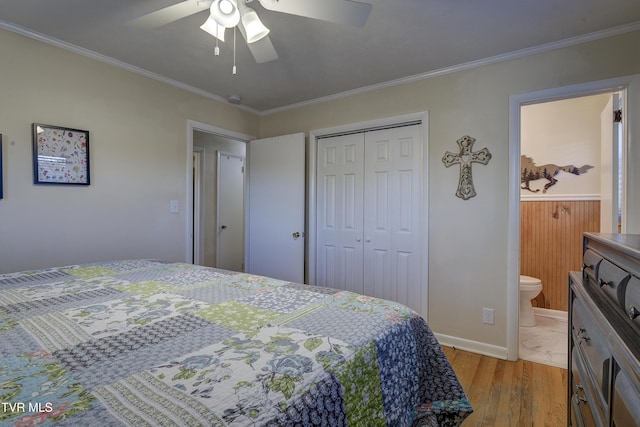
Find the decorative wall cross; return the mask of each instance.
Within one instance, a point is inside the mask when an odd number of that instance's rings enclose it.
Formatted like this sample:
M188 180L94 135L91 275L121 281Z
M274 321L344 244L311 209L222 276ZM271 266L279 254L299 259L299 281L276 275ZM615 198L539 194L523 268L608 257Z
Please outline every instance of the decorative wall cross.
M461 164L458 188L457 187L456 196L465 200L475 196L476 194L473 184L472 175L472 163L480 163L484 165L488 164L489 160L491 159L491 155L487 148L474 152L471 150L476 139L466 135L456 141L460 148L460 153L452 153L447 151L442 159L443 162L446 167L456 164Z

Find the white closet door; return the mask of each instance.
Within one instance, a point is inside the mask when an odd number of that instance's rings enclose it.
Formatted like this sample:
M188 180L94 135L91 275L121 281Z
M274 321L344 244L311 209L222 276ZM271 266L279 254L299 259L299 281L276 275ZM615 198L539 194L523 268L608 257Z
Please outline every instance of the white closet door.
M316 255L317 259L316 284L361 293L363 292L363 204L364 138L363 134L349 135L322 139L318 141L317 170L317 232Z
M422 191L422 150L421 125L408 126L365 133L364 206L363 216L364 220L364 294L400 302L420 312L422 299L421 290L421 222L419 216Z
M316 284L347 290L403 303L421 313L422 308L421 275L421 221L419 216L422 199L422 146L421 125L408 126L321 139L318 141L316 191L317 242L316 247Z

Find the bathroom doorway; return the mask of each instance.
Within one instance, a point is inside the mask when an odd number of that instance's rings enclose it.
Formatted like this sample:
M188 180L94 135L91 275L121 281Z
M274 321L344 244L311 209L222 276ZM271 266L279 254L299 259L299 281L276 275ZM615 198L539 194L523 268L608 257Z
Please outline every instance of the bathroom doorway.
M521 106L521 172L527 175L522 177L520 213L520 274L542 279L543 291L533 300L533 306L540 309L567 312L566 271L580 269L583 232L601 232L601 223L611 224L615 221L616 233L623 209L618 203L622 189L620 176L622 155L620 132L616 131L615 145L613 139L613 128L621 128L621 120L614 121L612 98L616 100L615 111L621 111L622 92L594 94ZM602 132L605 120L608 131ZM615 180L616 190L611 190Z
M621 122L613 111L621 111L622 92L607 92L521 106L521 136L520 140L521 162L520 245L520 274L540 279L543 290L531 300L536 324L530 325L520 321L520 358L561 367L566 366L567 309L568 305L567 272L581 269L582 236L584 232L600 232L601 222L611 224L620 218L621 208L612 209L612 202L617 204L621 188L612 191L612 173L619 179L621 143L620 132L613 132L614 128L621 128ZM520 306L521 317L526 308Z
M507 359L516 361L519 357L520 332L519 321L519 277L521 273L521 213L521 184L521 154L521 150L522 128L522 109L539 104L542 109L545 104L552 105L556 101L567 101L575 98L618 93L622 93L622 122L620 134L623 139L621 143L622 165L633 164L634 153L630 156L627 143L630 138L626 124L628 116L637 121L638 107L627 92L634 94L640 91L640 75L635 75L608 80L581 84L510 96L510 150L509 173L510 178L509 191L509 254L507 279L509 284L508 289L508 315L509 323L507 327ZM621 179L615 179L615 184L622 187L623 194L620 198L620 228L623 233L629 223L633 232L636 225L633 220L626 217L625 212L629 209L635 210L637 189L629 189L629 194L625 194L625 176L633 177L633 170L623 170ZM560 203L544 215L558 223L563 216L577 216L580 209ZM535 153L536 159L530 154L536 164L547 163L565 163L561 159L557 161L546 161L542 153ZM596 198L596 196L588 196L589 192L567 189L565 184L564 189L567 193L583 194L582 199ZM575 147L568 146L562 155L577 155ZM551 200L558 187L551 191L548 187L546 192L539 191ZM575 179L585 179L589 172L582 176L571 176ZM595 164L588 170L595 176ZM599 203L600 187L595 191ZM546 306L547 296L543 294L543 302ZM549 254L546 259L539 263L549 262ZM563 293L567 293L565 279ZM567 311L565 306L557 312ZM581 247L576 254L580 257ZM572 227L564 227L566 232ZM599 158L597 166L601 166ZM598 181L601 173L597 173ZM577 157L576 164L581 160ZM578 245L582 240L580 235ZM575 269L581 269L579 264Z

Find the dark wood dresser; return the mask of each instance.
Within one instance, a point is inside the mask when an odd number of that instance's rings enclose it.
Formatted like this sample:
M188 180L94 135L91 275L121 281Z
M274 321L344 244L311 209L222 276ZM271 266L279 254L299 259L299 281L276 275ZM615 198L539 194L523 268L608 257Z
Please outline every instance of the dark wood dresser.
M640 426L640 235L584 233L582 272L569 272L569 297L568 424L574 427L587 426L614 426L619 427Z

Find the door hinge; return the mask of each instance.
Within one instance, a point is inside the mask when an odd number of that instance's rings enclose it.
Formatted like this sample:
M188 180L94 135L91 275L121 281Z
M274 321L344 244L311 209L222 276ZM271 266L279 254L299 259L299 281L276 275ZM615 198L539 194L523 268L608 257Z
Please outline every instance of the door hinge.
M622 122L622 110L620 109L613 111L614 115L614 123L618 123Z
M245 168L243 167L245 166L241 166L241 173L244 173Z

